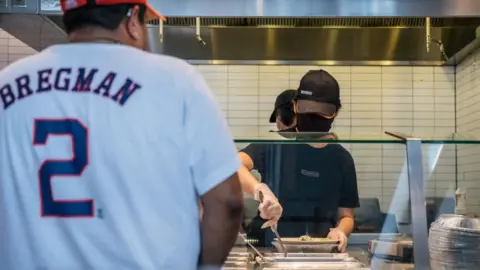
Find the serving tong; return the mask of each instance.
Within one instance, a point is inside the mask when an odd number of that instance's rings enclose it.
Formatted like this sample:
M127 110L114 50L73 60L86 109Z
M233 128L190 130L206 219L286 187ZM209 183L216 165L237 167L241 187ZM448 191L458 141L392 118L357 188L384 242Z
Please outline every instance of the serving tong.
M280 236L277 230L277 225L274 220L269 220L262 225L261 229L264 229L270 227L270 228L275 235L281 247L284 254L284 257L287 257L287 250L284 245ZM263 201L263 194L260 192L259 196L260 202L261 204Z

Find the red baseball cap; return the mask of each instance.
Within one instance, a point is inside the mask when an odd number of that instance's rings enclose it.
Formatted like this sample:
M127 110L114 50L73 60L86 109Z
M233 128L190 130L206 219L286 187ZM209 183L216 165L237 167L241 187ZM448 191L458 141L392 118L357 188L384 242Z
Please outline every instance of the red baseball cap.
M60 0L61 7L63 12L69 11L78 8L86 6L104 6L122 4L134 4L145 5L147 9L147 13L146 15L147 21L158 19L160 19L166 22L166 18L150 6L147 2L147 0Z

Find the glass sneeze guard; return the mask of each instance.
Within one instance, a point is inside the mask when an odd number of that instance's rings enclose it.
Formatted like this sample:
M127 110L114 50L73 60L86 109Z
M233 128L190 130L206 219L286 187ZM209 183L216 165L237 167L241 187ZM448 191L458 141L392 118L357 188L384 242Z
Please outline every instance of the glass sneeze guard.
M353 133L322 133L304 132L300 133L292 132L270 132L256 136L248 136L236 137L234 141L237 143L256 143L267 144L269 143L274 144L319 143L330 143L334 142L339 143L354 143L385 144L400 144L404 143L402 139L385 133L376 134L370 133L361 134Z
M439 213L453 213L455 208L454 191L460 187L467 188L467 193L471 192L469 207L480 214L480 205L477 201L475 192L480 191L477 181L477 168L480 168L480 135L470 132L424 134L420 133L408 134L393 132L389 132L373 134L363 133L284 133L271 132L253 136L235 137L235 142L240 150L250 144L259 144L268 145L273 149L279 149L281 145L322 144L340 144L351 153L355 163L360 201L360 205L370 203L375 196L379 200L381 211L393 217L393 223L408 227L407 234L412 236L416 269L428 269L430 263L428 247L428 228L432 220L430 211L434 208L444 208ZM277 163L274 177L286 178L283 174L292 174L287 167L295 162L298 168L298 160L290 159L290 163L282 163L283 167L279 166L278 160L271 163ZM385 234L385 224L380 233ZM275 194L279 190L273 190Z
M471 132L426 134L422 133L415 133L407 134L403 133L387 131L383 133L318 133L302 132L300 136L297 132L272 132L261 134L257 136L247 136L235 137L234 140L237 143L271 143L280 144L303 143L325 143L335 141L339 143L358 143L375 144L379 143L384 144L400 144L405 143L404 141L411 138L418 139L424 144L480 144L480 134Z

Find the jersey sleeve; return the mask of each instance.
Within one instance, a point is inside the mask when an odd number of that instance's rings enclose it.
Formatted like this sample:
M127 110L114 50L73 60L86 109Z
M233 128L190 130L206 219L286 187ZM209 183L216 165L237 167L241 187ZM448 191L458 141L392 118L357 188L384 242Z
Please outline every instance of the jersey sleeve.
M357 184L357 179L355 166L354 161L350 153L346 149L344 155L343 161L344 160L342 168L343 168L343 175L340 201L339 202L339 207L344 208L355 208L359 207L359 198Z
M195 71L189 74L191 84L191 88L187 91L185 99L185 126L189 155L189 163L194 183L197 193L201 196L225 180L239 169L240 163L234 143L226 121L218 106L217 102L208 86L199 72Z
M239 151L244 153L247 155L252 159L253 163L253 169L254 169L261 172L264 168L264 162L266 149L266 145L262 144L251 144Z

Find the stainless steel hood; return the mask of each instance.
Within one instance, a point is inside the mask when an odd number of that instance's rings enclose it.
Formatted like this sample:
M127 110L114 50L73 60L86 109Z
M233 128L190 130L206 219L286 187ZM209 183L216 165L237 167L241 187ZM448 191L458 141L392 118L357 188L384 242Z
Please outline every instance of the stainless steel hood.
M259 16L278 17L333 17L337 16L348 17L376 16L383 17L389 16L400 17L408 16L421 17L454 17L479 16L480 4L479 0L149 0L151 5L168 17L190 17L194 16L207 17L255 17ZM58 11L58 5L55 0L41 0L41 11ZM28 0L16 0L20 1L30 1Z
M430 36L444 47L444 55L441 51L438 43L431 43L427 52L425 19L416 17L389 18L385 17L313 18L282 18L278 17L262 18L227 18L223 17L201 18L201 37L207 45L200 44L196 38L195 27L195 18L173 17L165 24L162 43L158 26L150 26L150 47L153 52L168 54L191 60L196 63L213 63L220 64L229 62L278 64L286 61L290 63L305 64L313 63L326 65L341 64L362 64L375 65L382 64L432 65L441 64L451 56L475 39L475 30L480 23L480 18L431 18Z
M194 63L254 63L275 64L285 62L303 64L365 64L369 65L388 64L439 65L455 54L475 39L475 30L480 24L480 17L470 17L480 13L480 1L476 0L325 0L176 0L154 0L150 2L166 15L168 19L163 28L163 43L160 39L158 22L149 26L151 51L171 55L189 60ZM0 15L0 27L6 30L36 49L41 49L50 44L66 41L57 0L42 0L37 6L39 15ZM431 37L438 43L431 43L427 53L426 38L426 26L424 16L431 16ZM202 16L200 34L206 45L200 44L196 38L195 25L197 16ZM27 27L31 33L36 28L41 35L32 42L32 35L24 34ZM26 5L39 0L12 0L16 1L26 1ZM439 44L443 45L445 55L441 52ZM34 13L31 8L27 13Z

